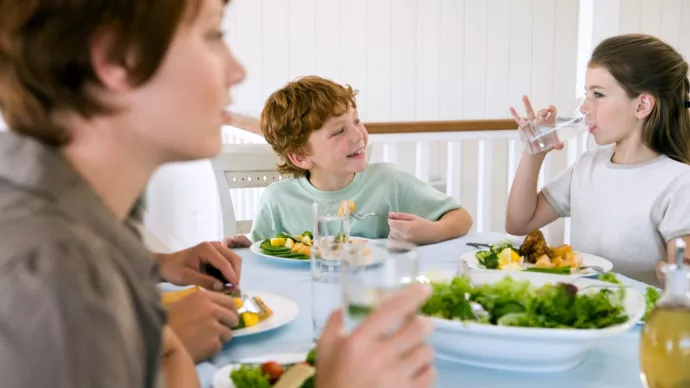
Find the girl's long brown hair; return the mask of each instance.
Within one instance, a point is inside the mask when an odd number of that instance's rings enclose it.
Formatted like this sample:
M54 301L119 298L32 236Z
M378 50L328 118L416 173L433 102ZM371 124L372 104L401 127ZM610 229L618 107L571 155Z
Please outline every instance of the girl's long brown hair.
M690 85L688 78L688 64L678 52L668 44L653 36L641 34L628 34L611 37L601 42L595 49L589 63L588 67L602 67L608 70L616 80L624 89L630 98L634 98L646 92L655 98L655 105L651 112L644 120L642 138L646 145L654 151L686 164L690 164L690 111L686 104L689 99Z

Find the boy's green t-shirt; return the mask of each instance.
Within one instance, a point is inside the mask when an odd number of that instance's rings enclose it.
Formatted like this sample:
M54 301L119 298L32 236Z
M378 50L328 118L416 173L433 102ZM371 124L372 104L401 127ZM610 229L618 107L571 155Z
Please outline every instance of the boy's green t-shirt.
M429 220L436 221L447 212L461 207L459 202L420 180L413 175L390 163L373 163L365 171L356 174L352 182L340 191L321 191L312 186L307 178L303 177L272 183L261 196L259 210L253 222L251 237L254 242L272 237L281 232L292 234L300 234L306 231L312 231L314 224L312 206L313 202L335 202L343 200L353 200L356 204L355 214L375 213L387 215L390 211L411 213ZM350 219L350 235L354 236L375 239L388 237L389 229L387 217L370 217L363 220Z

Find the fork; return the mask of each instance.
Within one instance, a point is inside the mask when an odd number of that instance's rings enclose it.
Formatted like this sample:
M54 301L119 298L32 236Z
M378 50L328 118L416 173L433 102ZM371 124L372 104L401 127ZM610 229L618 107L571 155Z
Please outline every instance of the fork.
M236 311L240 314L247 312L258 314L262 313L263 309L254 297L250 297L244 292L237 289L226 289L225 293L233 297L240 299L242 303L242 307Z
M249 297L243 293L241 298L242 302L242 307L238 311L238 315L246 312L252 313L259 314L263 312L263 310L254 297Z
M578 270L585 270L590 269L601 274L603 274L606 272L602 267L593 265L588 266L584 265L586 266L580 266L573 269Z
M356 214L351 214L351 218L352 217L358 220L362 220L373 216L382 217L386 217L387 219L388 215L387 214L369 213L367 213L365 214L360 215Z
M467 292L464 297L468 302L474 316L477 321L479 321L490 316L490 313L484 309L482 305L476 302L468 300L470 296ZM470 280L470 271L469 266L466 260L461 259L460 264L456 273L456 276Z

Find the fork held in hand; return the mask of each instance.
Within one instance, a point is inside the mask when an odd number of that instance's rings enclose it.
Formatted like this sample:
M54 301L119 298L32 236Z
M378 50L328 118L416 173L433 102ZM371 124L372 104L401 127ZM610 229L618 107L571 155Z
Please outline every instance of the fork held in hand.
M367 213L365 214L360 215L356 214L351 214L351 218L352 217L358 220L362 220L373 216L382 217L388 218L387 217L389 216L387 214L371 213Z

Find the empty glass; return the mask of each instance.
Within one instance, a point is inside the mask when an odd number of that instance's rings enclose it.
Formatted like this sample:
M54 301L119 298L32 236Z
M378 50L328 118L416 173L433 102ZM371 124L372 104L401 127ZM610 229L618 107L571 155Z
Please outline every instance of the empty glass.
M576 100L577 107L574 112L572 117L568 118L557 117L544 120L538 119L531 120L518 128L520 136L529 154L533 155L552 150L559 142L565 141L577 135L588 128L585 122L585 116L581 111L582 105L587 98L583 97Z
M351 331L372 311L380 305L384 299L400 288L417 281L419 274L419 258L415 245L398 241L389 240L385 241L370 241L366 245L358 244L349 244L344 250L342 255L341 274L343 302L346 330Z
M343 251L343 246L349 239L349 208L345 201L333 203L313 203L313 210L314 219L313 244L311 251L312 315L314 341L318 339L330 313L341 306L340 279L340 264Z

